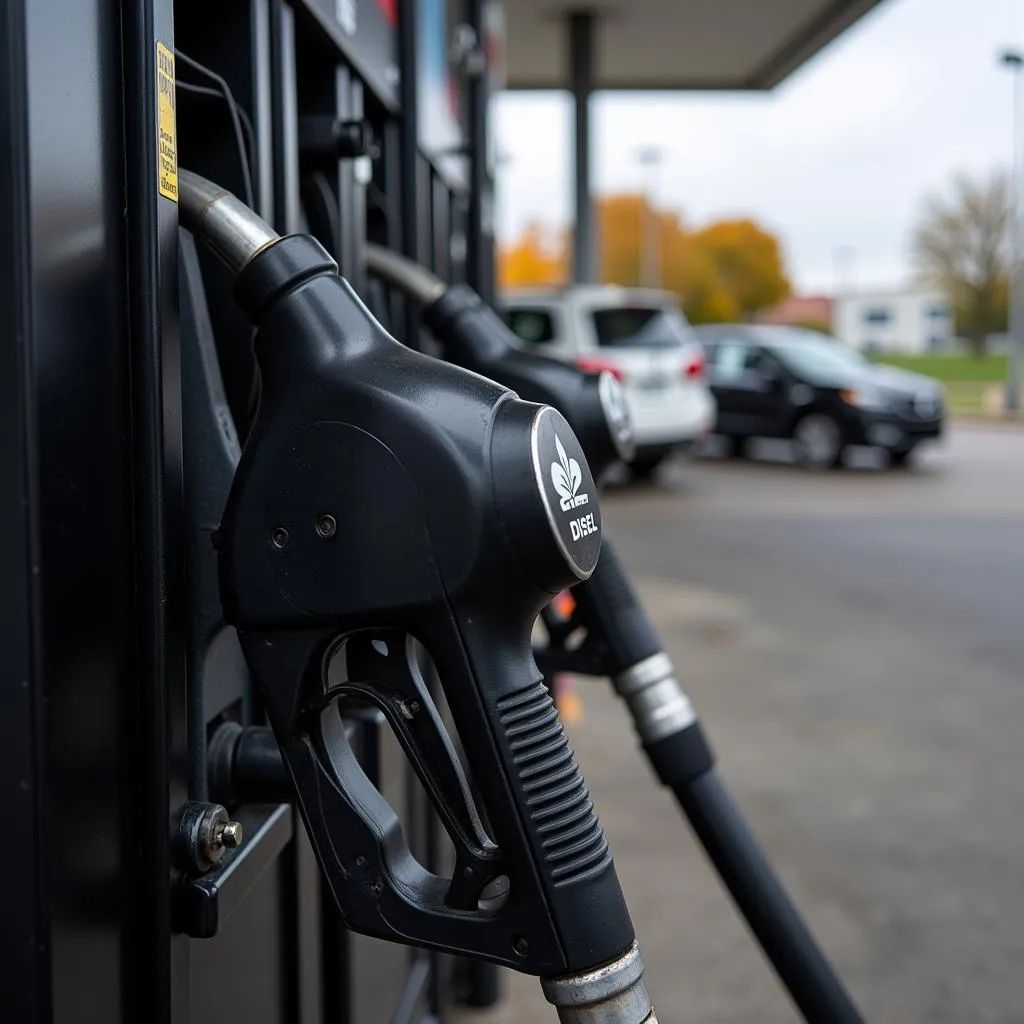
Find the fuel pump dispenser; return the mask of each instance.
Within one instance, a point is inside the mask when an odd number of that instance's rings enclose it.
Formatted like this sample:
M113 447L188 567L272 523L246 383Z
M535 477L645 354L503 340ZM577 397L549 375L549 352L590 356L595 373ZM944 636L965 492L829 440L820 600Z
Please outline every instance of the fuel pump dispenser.
M804 1019L813 1024L859 1024L861 1016L780 883L714 769L714 757L695 710L677 680L674 668L606 533L595 572L572 588L576 606L568 618L560 618L551 605L542 612L549 636L548 646L534 653L546 676L559 671L610 678L617 694L624 700L644 751L659 781L671 789L709 858ZM556 407L572 425L596 475L620 457L628 459L630 447L628 414L609 374L587 374L570 365L518 348L502 319L465 285L449 286L412 260L378 246L367 246L367 269L421 305L421 317L452 361L513 388L520 397ZM586 639L570 649L566 641L582 630Z
M593 574L602 542L596 483L569 422L550 406L528 403L493 381L405 348L386 333L342 278L327 252L310 235L279 236L238 199L195 174L180 172L181 221L235 273L234 297L256 328L254 347L263 382L258 412L245 442L217 540L222 601L263 699L326 885L347 925L368 935L474 957L537 975L561 1020L575 1024L657 1024L642 978L643 965L604 835L531 652L530 637L535 618L555 593ZM351 701L370 703L386 716L430 797L457 851L454 872L446 879L423 868L406 847L396 815L363 773L349 747L338 711ZM425 647L438 671L480 799L478 806L418 668L412 639Z

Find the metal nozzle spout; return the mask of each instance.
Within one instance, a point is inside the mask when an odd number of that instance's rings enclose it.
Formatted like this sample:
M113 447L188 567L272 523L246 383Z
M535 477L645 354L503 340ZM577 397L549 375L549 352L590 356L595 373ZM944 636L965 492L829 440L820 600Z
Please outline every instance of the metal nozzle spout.
M395 287L422 305L429 305L441 297L447 289L446 283L439 277L418 263L390 249L368 242L365 247L366 265L370 274Z
M548 1002L556 1007L561 1024L658 1024L658 1020L642 980L644 965L636 942L620 959L595 969L580 974L541 979L542 990Z
M227 267L237 274L258 252L277 241L280 236L253 211L234 195L214 183L191 171L181 169L179 173L179 206L181 223L203 241Z

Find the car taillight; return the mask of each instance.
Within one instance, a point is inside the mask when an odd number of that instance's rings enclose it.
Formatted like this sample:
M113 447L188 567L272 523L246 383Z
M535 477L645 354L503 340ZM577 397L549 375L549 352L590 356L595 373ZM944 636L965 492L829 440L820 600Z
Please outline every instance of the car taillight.
M576 364L579 369L585 372L594 372L592 373L608 372L614 376L616 380L623 382L625 378L624 372L618 367L602 359L582 357L576 360Z
M703 353L696 353L689 357L683 367L683 377L687 380L698 380L703 378L705 369L705 359Z
M576 607L576 603L572 594L568 591L563 591L552 600L552 606L557 615L563 620L568 621L571 617Z

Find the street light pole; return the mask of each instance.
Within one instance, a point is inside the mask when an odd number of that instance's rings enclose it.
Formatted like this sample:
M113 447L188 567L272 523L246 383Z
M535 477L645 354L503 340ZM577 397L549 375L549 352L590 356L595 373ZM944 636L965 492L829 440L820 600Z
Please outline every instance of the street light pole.
M657 174L664 153L659 147L649 146L639 150L637 154L638 161L643 168L650 169L645 179L641 213L640 285L655 288L661 287L661 250L660 227L656 208Z
M835 248L833 254L833 287L835 298L839 299L844 297L853 290L854 280L854 269L856 257L856 249L849 245L840 245Z
M1021 116L1024 111L1024 54L1018 51L1007 51L1002 54L1002 65L1011 68L1014 76L1012 186L1012 209L1010 271L1009 277L1010 301L1009 333L1010 341L1005 405L1007 413L1016 415L1021 409L1021 386L1022 352L1024 348L1024 179L1024 159L1022 155Z

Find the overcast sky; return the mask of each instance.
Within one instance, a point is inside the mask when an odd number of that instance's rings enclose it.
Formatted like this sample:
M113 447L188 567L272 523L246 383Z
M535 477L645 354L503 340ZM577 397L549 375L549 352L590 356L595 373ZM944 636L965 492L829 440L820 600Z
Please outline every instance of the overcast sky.
M1024 0L886 0L774 91L766 94L604 94L595 100L595 184L598 192L639 191L644 179L635 157L637 147L654 143L666 150L657 190L659 205L681 210L691 225L722 217L753 216L781 236L794 284L799 291L831 291L838 276L845 287L900 286L911 274L909 247L913 224L924 195L947 188L955 172L985 173L1011 164L1012 76L996 59L1007 44L1024 49ZM496 98L496 142L507 158L498 169L497 224L499 239L510 240L532 219L563 225L571 219L569 147L570 111L566 97L556 93L506 93Z

